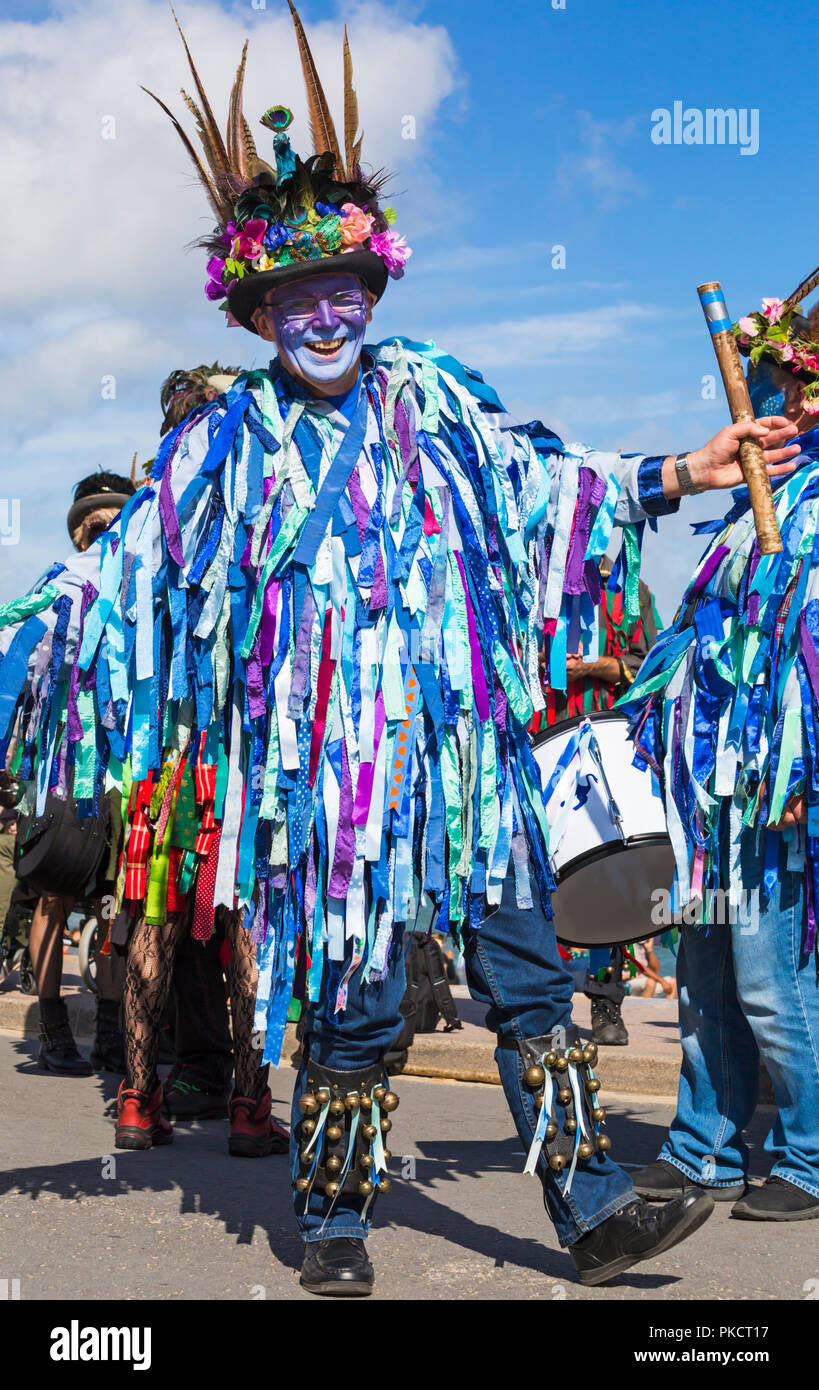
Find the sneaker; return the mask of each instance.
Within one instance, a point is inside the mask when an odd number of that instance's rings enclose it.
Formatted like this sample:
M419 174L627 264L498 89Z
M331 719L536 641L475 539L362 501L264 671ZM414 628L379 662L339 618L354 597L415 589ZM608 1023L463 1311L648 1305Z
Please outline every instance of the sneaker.
M120 1086L117 1098L117 1122L115 1140L115 1148L130 1150L142 1150L171 1143L173 1138L172 1127L162 1113L162 1086L159 1082L151 1095L132 1088L126 1088L123 1082Z
M707 1190L716 1202L735 1202L743 1196L747 1190L746 1182L720 1187L692 1181L671 1163L663 1159L658 1159L655 1163L635 1172L631 1175L635 1192L641 1197L654 1201L665 1201L678 1197L689 1191Z
M93 1074L93 1067L78 1051L70 1026L65 1001L61 999L40 999L40 1048L37 1066L55 1074L69 1076L87 1077Z
M783 1178L771 1175L762 1186L752 1188L732 1209L731 1216L742 1219L766 1221L792 1221L819 1218L819 1199Z
M628 1044L629 1036L622 1018L621 1004L602 996L591 996L591 1015L592 1037L596 1044L606 1046L623 1046Z
M371 1294L374 1283L374 1271L366 1253L364 1240L355 1238L334 1238L321 1241L305 1243L305 1251L299 1283L308 1291L315 1294L340 1297L362 1297Z
M226 1087L216 1089L209 1085L186 1066L176 1065L166 1079L164 1085L164 1111L171 1119L182 1120L224 1119L228 1112L228 1092Z
M250 1157L254 1158L289 1152L289 1130L271 1116L271 1092L267 1087L261 1099L255 1100L232 1093L229 1101L230 1131L228 1148L231 1156Z
M710 1193L691 1191L661 1207L651 1206L640 1198L632 1201L597 1226L569 1248L580 1282L585 1285L602 1284L634 1265L657 1256L693 1234L709 1217L715 1206Z

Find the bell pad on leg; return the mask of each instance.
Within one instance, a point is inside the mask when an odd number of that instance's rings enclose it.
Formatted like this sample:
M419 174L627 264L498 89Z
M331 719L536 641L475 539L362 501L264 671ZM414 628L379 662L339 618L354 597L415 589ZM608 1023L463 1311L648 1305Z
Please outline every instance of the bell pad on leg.
M609 1151L612 1142L601 1128L605 1121L605 1112L599 1104L600 1083L592 1069L598 1055L595 1043L584 1044L576 1025L545 1035L519 1041L517 1045L524 1064L524 1083L531 1094L538 1118L534 1139L528 1155L525 1172L534 1172L542 1149L552 1172L558 1174L569 1170L564 1192L569 1193L577 1162L588 1162L595 1154Z
M397 1108L400 1099L384 1083L384 1067L379 1063L359 1071L337 1071L308 1060L305 1090L297 1103L303 1119L299 1122L300 1174L296 1181L297 1191L307 1194L316 1189L332 1199L342 1192L370 1199L376 1190L387 1193L391 1185L386 1173L390 1155L383 1141L391 1128L390 1113Z

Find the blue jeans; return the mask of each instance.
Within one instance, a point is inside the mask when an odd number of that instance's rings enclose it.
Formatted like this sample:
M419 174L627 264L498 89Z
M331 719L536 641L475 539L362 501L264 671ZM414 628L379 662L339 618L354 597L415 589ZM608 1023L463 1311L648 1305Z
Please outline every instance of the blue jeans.
M715 1187L739 1184L748 1174L748 1150L742 1136L756 1108L761 1058L771 1080L778 1112L764 1145L775 1161L770 1172L819 1198L819 989L816 959L804 950L805 874L786 870L783 861L773 895L759 910L758 925L751 916L735 925L712 925L707 936L704 929L682 928L677 967L683 1057L676 1115L660 1155L691 1179Z
M574 981L559 956L553 927L538 908L523 913L516 908L513 875L506 879L500 910L486 920L479 931L466 931L464 956L470 993L474 999L489 1006L486 1025L502 1039L515 1040L544 1035L571 1023L571 1001ZM398 951L385 981L377 985L351 987L345 1015L332 1018L332 991L323 990L322 1000L307 1012L304 1040L313 1059L328 1067L353 1070L374 1063L383 1055L403 1024L398 1008L404 992L403 952ZM564 1195L566 1174L555 1175L541 1154L538 1169L546 1205L562 1246L570 1245L633 1197L631 1180L606 1154L597 1154L577 1168L569 1196ZM337 1200L331 1217L327 1221L328 1200L313 1194L306 1210L304 1197L294 1192L297 1221L306 1241L346 1235L366 1236L375 1201L371 1203L364 1226L359 1218L364 1200L344 1195ZM529 1149L537 1123L532 1094L523 1082L524 1067L519 1051L499 1047L495 1054L505 1095L524 1148ZM300 1114L294 1100L291 1171L294 1182L299 1173L297 1131ZM302 1093L303 1071L296 1082L296 1098Z

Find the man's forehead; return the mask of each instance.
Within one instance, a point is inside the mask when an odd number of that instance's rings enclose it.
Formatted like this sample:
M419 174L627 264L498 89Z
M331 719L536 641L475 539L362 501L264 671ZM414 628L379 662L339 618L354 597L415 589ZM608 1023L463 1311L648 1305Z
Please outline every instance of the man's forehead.
M316 274L292 281L272 292L268 302L274 305L284 305L289 302L307 297L316 298L342 290L362 289L362 284L358 277L349 273L336 272L320 275Z

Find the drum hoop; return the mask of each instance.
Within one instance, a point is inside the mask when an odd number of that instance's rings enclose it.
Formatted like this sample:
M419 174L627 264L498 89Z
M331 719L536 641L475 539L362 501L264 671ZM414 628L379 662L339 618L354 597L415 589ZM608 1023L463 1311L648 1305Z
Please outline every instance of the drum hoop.
M547 742L553 737L564 731L578 728L584 721L597 722L613 720L627 725L629 721L626 714L613 709L608 711L592 711L588 713L561 720L540 730L536 733L530 736L532 751Z
M669 836L651 832L631 836L625 840L608 841L578 855L555 875L557 886L566 881L577 871L596 861L606 858L613 854L621 854L629 849L642 845L662 846L673 848Z

